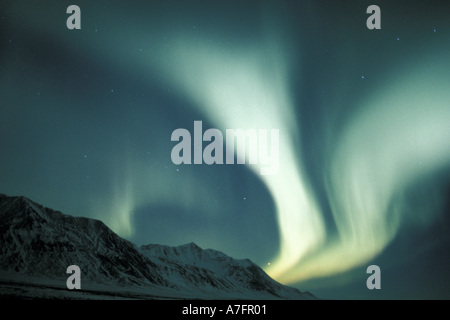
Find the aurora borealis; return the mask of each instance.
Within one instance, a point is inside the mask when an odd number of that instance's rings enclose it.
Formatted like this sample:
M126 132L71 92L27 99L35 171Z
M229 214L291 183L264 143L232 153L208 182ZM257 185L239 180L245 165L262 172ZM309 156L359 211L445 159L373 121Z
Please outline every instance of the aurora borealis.
M1 4L0 99L2 114L0 121L0 192L11 195L24 195L44 205L70 214L100 219L120 235L138 244L155 243L173 245L194 242L203 248L214 248L236 258L250 258L266 270L274 279L326 298L449 298L450 201L450 7L443 1L377 1L381 11L381 30L366 29L367 7L373 3L365 1L326 1L241 2L189 1L76 1L81 10L81 30L66 29L66 8L73 3L57 1L5 1ZM171 133L179 127L194 131L194 121L203 121L203 130L212 129L279 129L279 173L261 176L259 165L175 165L171 160ZM366 267L376 263L382 271L382 290L372 292L365 287Z

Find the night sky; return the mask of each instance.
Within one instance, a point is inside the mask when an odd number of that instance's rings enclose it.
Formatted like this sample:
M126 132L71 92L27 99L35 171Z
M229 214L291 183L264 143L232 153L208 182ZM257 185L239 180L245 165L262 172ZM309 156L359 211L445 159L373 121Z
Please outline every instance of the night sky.
M121 236L139 245L152 243L174 245L196 242L200 247L217 249L235 258L250 258L278 281L328 299L450 299L450 8L448 1L254 1L17 1L0 2L0 193L25 196L45 206L73 215L100 219ZM171 159L172 148L179 142L170 140L173 130L186 128L194 138L194 121L202 121L203 131L214 127L225 134L226 129L279 129L279 171L274 175L260 175L260 164L174 164ZM366 268L373 263L381 268L381 290L368 290ZM81 30L66 28L67 6L74 4L81 8ZM368 30L366 8L373 3L381 8L381 29Z

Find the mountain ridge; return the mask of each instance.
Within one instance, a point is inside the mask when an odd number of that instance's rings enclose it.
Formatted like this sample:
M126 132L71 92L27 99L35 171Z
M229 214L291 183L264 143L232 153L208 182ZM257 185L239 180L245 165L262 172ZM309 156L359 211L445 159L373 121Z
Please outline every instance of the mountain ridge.
M100 220L82 217L74 217L43 206L24 196L10 197L0 193L0 276L4 279L32 277L39 279L41 283L67 279L66 267L73 264L78 265L82 272L82 283L88 286L102 286L119 292L132 291L146 293L150 296L157 297L159 292L165 292L165 298L184 298L207 299L223 298L236 299L316 299L310 293L282 285L271 278L258 266L248 259L234 259L219 251L212 249L203 249L193 242L175 247L156 244L138 246L116 234ZM60 285L65 288L65 281Z

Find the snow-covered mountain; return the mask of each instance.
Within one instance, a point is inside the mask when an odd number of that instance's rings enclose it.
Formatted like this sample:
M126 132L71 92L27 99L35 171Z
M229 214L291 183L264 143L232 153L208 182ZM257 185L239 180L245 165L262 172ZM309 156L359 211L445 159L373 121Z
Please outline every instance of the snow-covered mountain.
M69 265L78 265L81 270L82 292L93 294L98 297L105 293L135 298L155 298L248 299L314 299L313 295L280 284L271 278L259 267L248 259L236 260L221 252L210 249L204 250L192 243L176 247L153 244L139 247L117 235L99 220L70 216L42 206L25 197L10 197L0 194L0 295L17 295L17 286L33 286L36 290L27 290L28 296L42 295L43 289L50 290L58 290L57 294L53 293L52 297L64 296L69 291L66 287L66 270ZM72 297L76 292L70 292Z

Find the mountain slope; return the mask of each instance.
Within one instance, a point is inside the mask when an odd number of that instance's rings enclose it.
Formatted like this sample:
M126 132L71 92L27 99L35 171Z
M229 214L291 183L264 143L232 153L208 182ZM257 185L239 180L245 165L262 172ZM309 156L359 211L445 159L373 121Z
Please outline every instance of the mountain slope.
M0 269L32 275L66 277L66 267L73 264L78 265L87 279L102 283L113 283L130 284L144 282L162 285L170 285L157 272L159 267L144 257L132 243L119 237L114 233L102 222L94 219L72 217L41 206L24 197L0 197Z
M182 246L172 247L161 245L150 245L142 246L141 249L146 256L154 260L159 260L159 265L163 265L166 275L172 279L179 279L177 283L182 287L187 287L201 283L205 283L212 287L217 287L224 291L240 293L245 297L246 294L262 293L261 296L269 294L279 298L288 298L293 295L303 298L308 298L309 293L302 293L296 289L285 287L269 277L261 268L248 259L240 260L234 259L219 251L209 249L203 250L194 243L190 243ZM183 275L185 277L180 276L180 269ZM187 272L192 270L192 275ZM189 281L194 278L196 281Z
M64 290L67 277L66 270L69 265L78 265L81 269L83 286L99 284L108 290L146 293L154 298L162 291L167 298L186 298L309 299L314 297L308 293L284 286L271 279L262 269L249 260L236 260L218 251L202 249L193 243L177 247L170 247L162 245L147 245L140 248L115 234L103 222L92 219L70 216L44 207L24 197L10 197L0 194L0 275L3 280L40 279L40 283L58 283Z

